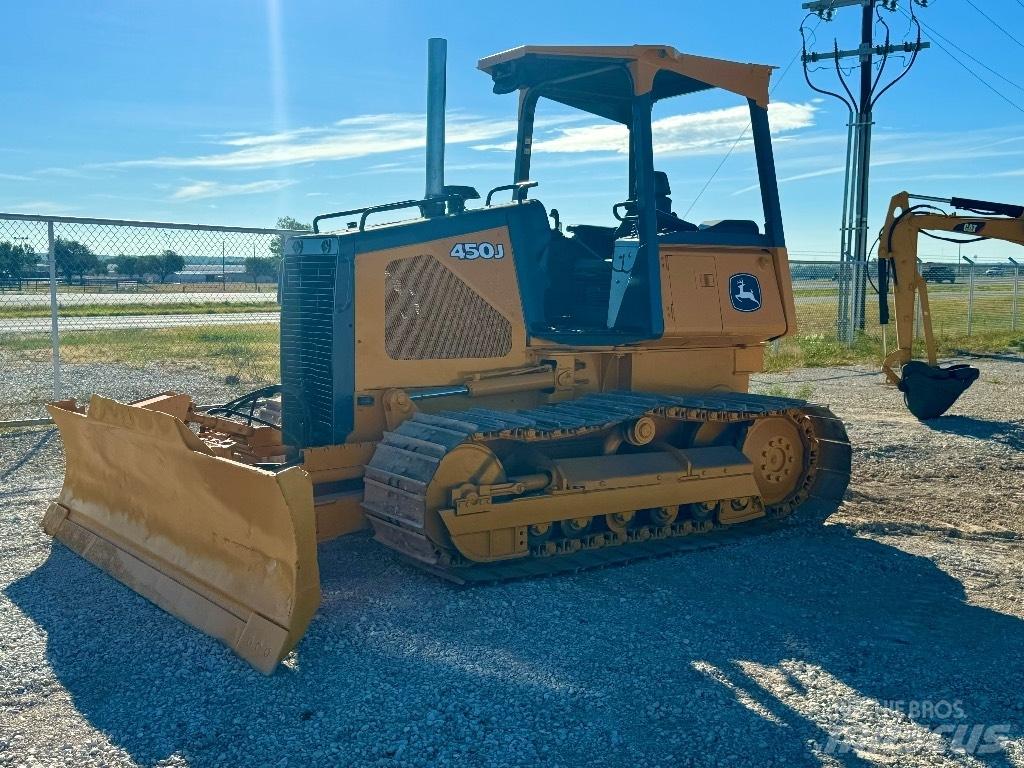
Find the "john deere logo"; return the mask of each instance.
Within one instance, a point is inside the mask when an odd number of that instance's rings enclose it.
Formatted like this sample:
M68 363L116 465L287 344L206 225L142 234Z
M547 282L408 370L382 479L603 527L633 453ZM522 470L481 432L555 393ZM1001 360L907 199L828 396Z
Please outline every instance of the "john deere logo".
M299 239L294 239L292 242L292 247L293 253L297 254L301 254L303 250L303 241Z
M738 273L730 276L729 283L730 301L733 308L741 312L752 312L761 309L762 296L760 285L756 277L748 273Z

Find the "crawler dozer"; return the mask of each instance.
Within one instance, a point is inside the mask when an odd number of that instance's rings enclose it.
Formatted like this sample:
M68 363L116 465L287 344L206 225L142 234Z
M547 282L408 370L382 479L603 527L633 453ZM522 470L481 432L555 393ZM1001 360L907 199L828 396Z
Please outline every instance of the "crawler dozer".
M94 395L87 409L68 401L50 405L68 456L65 485L43 520L49 533L152 601L222 641L260 670L270 673L302 636L319 602L317 542L369 528L378 542L444 579L468 583L587 568L663 554L767 527L796 511L820 519L837 507L848 484L851 452L844 426L827 408L795 399L748 394L749 376L762 370L765 343L795 331L795 312L777 189L767 110L770 67L681 54L668 46L516 48L479 61L498 94L519 93L513 182L487 193L443 183L443 41L432 43L425 197L317 216L313 232L286 240L281 283L281 384L211 409L183 394L165 393L128 405ZM669 179L653 167L651 107L657 102L713 88L732 94L748 107L764 220L724 219L697 225L673 214ZM566 226L530 192L534 114L542 98L613 122L628 147L629 178L605 225ZM370 220L408 210L413 217L379 224Z

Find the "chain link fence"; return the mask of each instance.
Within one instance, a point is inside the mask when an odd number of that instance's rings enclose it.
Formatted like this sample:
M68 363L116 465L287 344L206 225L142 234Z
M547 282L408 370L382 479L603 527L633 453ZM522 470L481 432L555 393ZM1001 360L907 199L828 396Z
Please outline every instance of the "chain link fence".
M879 325L878 298L875 284L876 262L865 265L820 261L790 261L799 330L796 337L783 343L799 353L785 358L794 364L822 364L831 356L837 362L848 360L878 361L887 342L890 349L895 342L895 317L886 329ZM934 332L940 354L954 355L962 351L987 352L1020 346L1024 340L1024 270L1012 261L995 262L957 263L925 261L919 264L919 269L927 284ZM918 302L915 339L923 346L920 307ZM863 292L844 287L844 273L846 269L847 286L855 286L861 279L865 288ZM864 312L858 312L851 304L863 295ZM864 317L863 328L852 319ZM889 295L889 306L893 310L893 297Z
M86 397L94 392L122 399L136 398L162 390L181 389L210 402L279 380L277 276L284 230L0 214L0 363L5 373L0 388L0 422L45 417L44 403L53 399ZM929 285L934 327L941 352L1000 350L1024 339L1024 278L1019 267L1011 262L966 264L925 262L920 268ZM793 260L791 270L799 327L798 335L773 344L768 365L775 367L879 361L884 342L868 267L865 313L852 312L848 303L858 292L842 291L839 262ZM849 317L865 317L864 329L849 327ZM845 265L857 282L856 265Z
M46 416L42 405L51 399L83 398L94 392L120 398L137 397L163 389L181 389L210 397L253 388L278 379L278 331L277 276L283 237L291 233L283 230L0 214L0 362L6 375L0 391L0 422Z

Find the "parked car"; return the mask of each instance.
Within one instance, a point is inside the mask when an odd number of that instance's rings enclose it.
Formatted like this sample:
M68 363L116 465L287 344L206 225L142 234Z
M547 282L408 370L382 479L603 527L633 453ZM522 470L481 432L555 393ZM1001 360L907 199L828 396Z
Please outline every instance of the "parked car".
M954 268L947 265L927 264L922 267L922 277L928 282L933 282L940 283L947 282L951 284L955 283L956 279L956 272Z
M837 280L838 269L832 264L824 262L822 263L790 263L791 276L793 280Z
M985 270L983 275L990 277L996 277L1003 276L1005 273L1004 269L1000 267L993 267Z

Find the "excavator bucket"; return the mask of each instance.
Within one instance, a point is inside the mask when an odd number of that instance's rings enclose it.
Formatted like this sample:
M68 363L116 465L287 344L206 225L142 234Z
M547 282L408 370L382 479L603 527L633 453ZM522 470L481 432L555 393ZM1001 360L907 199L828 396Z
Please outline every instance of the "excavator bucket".
M312 486L305 472L296 466L275 473L213 455L206 445L176 416L138 405L126 405L94 395L86 413L69 401L47 406L62 435L66 459L64 488L43 517L44 531L163 609L225 643L256 668L268 675L303 635L320 601Z
M913 415L921 420L936 418L945 413L956 401L978 378L980 374L979 370L972 366L961 364L946 366L932 366L920 361L910 361L903 366L899 388L904 394L906 405Z

